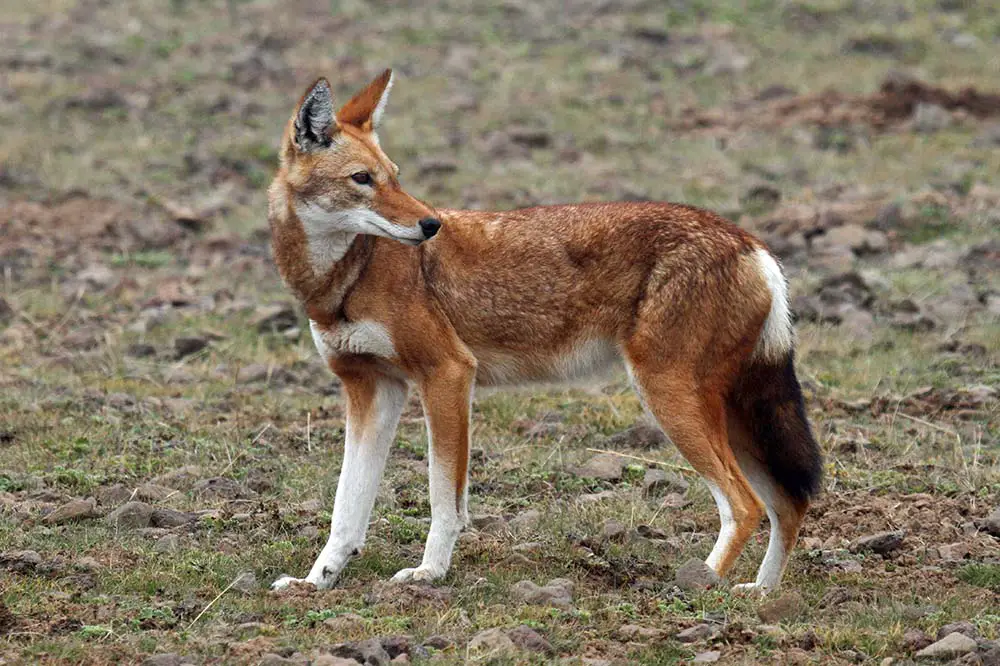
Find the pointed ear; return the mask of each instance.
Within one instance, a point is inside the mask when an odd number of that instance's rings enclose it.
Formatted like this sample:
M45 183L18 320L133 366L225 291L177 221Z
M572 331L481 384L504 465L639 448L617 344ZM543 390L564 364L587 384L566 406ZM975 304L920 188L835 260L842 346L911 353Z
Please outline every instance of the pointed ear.
M294 124L294 139L299 149L305 152L309 152L330 146L333 134L336 129L336 122L334 117L331 86L325 78L319 78L303 97L296 112Z
M393 74L391 69L386 69L365 88L357 94L341 108L336 117L337 121L357 127L365 131L373 131L379 126L393 81Z

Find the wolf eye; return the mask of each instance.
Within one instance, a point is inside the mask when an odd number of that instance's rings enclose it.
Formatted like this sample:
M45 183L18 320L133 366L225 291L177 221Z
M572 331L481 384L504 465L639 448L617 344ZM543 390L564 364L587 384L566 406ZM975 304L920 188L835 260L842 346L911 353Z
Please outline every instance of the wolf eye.
M351 175L352 180L357 183L361 185L371 185L371 177L369 173L365 171L360 171L352 174Z

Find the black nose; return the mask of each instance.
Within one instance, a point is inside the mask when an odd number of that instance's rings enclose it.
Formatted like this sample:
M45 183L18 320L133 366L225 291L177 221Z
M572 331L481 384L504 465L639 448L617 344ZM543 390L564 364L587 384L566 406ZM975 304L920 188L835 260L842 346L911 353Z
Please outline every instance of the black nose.
M441 226L441 222L437 219L432 217L428 217L419 221L419 225L424 234L425 238L429 239L436 235Z

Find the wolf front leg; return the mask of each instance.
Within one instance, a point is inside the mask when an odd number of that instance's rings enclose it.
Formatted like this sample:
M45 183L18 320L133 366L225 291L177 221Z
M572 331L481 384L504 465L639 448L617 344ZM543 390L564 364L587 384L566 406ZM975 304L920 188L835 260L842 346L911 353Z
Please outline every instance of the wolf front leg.
M467 484L469 453L469 430L470 408L475 372L475 363L451 362L437 369L432 376L421 382L420 389L429 438L429 477L431 512L431 524L421 566L400 570L393 578L394 582L435 580L444 576L448 570L456 540L468 520L467 501Z
M344 459L336 493L329 539L304 580L321 589L331 588L350 558L359 552L364 543L369 520L388 454L407 395L407 387L404 381L379 373L350 368L334 368L343 382L347 400L347 420ZM301 580L284 575L272 584L272 589L280 589Z

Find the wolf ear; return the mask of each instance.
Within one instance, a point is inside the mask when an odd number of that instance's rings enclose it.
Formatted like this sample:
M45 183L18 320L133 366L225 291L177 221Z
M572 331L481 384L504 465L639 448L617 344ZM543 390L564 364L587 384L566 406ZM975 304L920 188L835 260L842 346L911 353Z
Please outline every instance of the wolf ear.
M332 99L332 93L329 82L324 78L320 78L313 85L303 98L296 113L295 124L295 142L302 151L309 152L330 146L336 125L333 112Z
M351 125L369 132L375 130L379 126L393 82L393 74L391 69L386 69L365 88L357 94L338 111L336 118L338 122Z

